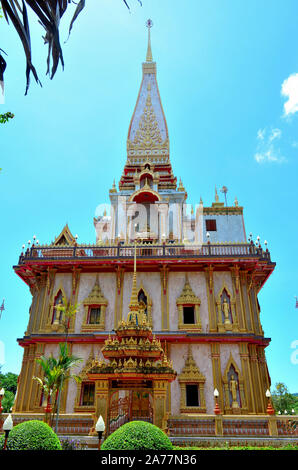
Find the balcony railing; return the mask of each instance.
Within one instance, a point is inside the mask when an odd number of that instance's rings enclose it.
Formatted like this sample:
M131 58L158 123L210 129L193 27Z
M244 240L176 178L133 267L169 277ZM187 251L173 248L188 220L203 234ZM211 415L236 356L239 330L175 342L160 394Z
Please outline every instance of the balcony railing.
M218 258L233 258L237 257L246 258L257 258L271 261L268 249L264 250L252 243L226 244L206 244L202 245L169 243L160 245L154 244L138 243L136 247L136 254L137 258L147 259L154 258ZM114 245L86 245L64 246L33 246L20 255L19 264L23 264L27 261L48 260L63 260L76 259L80 260L91 259L129 259L134 257L134 244L116 244Z

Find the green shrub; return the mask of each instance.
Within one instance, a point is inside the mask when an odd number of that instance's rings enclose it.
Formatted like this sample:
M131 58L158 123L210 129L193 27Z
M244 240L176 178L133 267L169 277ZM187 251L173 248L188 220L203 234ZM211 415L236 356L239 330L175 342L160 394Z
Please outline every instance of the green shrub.
M173 447L171 442L167 435L159 428L151 423L140 421L131 421L133 422L126 423L108 437L103 443L101 447L102 450L172 450Z
M13 427L9 434L7 444L8 450L61 450L61 444L57 436L47 423L36 420L32 420L21 423ZM1 435L0 444L0 449L3 449L4 437Z

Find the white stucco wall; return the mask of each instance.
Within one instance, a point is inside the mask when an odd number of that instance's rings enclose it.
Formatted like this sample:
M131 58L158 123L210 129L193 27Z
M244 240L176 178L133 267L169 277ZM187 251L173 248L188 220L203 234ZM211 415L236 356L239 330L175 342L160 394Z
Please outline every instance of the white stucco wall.
M205 219L216 219L217 231L210 231L210 243L217 242L246 242L244 227L243 216L240 214L233 214L229 215L223 214L212 214L210 215L204 215L203 234L203 239L205 244L207 242L206 233L207 233Z

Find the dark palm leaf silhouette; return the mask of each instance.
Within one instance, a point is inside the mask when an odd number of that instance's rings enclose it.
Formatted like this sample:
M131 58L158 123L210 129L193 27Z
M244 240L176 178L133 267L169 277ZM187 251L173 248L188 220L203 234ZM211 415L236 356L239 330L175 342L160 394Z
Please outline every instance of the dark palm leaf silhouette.
M45 31L43 38L44 42L48 47L47 66L47 72L52 80L56 72L60 61L63 69L64 67L63 54L59 34L59 27L62 18L67 9L74 4L76 5L69 27L69 36L74 23L85 6L86 0L79 0L77 3L72 0L0 0L0 4L5 18L8 23L13 25L22 43L26 58L26 86L25 95L27 94L30 83L30 74L32 73L37 83L41 84L36 70L32 62L32 57L30 31L27 6L34 12ZM126 0L122 0L128 9L130 9ZM141 0L137 0L141 4Z

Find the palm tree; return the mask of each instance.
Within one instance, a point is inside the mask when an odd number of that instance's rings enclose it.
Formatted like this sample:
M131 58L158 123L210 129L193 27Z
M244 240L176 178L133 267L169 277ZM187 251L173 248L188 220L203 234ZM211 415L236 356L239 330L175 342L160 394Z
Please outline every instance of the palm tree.
M45 420L48 421L49 405L52 404L52 412L51 425L53 420L54 415L57 410L56 428L57 430L58 423L59 407L59 403L56 399L60 397L60 394L65 384L68 380L73 379L79 383L81 379L76 375L70 373L70 369L79 362L82 360L74 355L69 354L67 343L61 343L59 346L59 355L57 360L53 355L47 358L43 356L36 360L40 364L43 371L43 378L35 377L34 378L40 385L42 389L44 397L47 399L47 406L45 416Z
M61 373L58 379L58 394L57 399L55 402L56 421L55 426L55 431L57 434L58 428L58 422L59 418L60 406L61 394L65 384L69 379L73 379L77 382L81 382L81 378L79 376L70 373L71 368L83 360L73 355L69 354L67 342L67 335L65 343L61 343L59 346L60 351L59 352L59 356L58 365L61 371Z
M50 406L52 398L55 394L58 388L58 379L61 372L57 365L57 361L52 355L48 358L43 356L35 360L40 364L43 372L43 377L33 377L39 384L42 390L42 394L43 398L47 400L47 404L45 414L45 421L48 422L49 420Z

